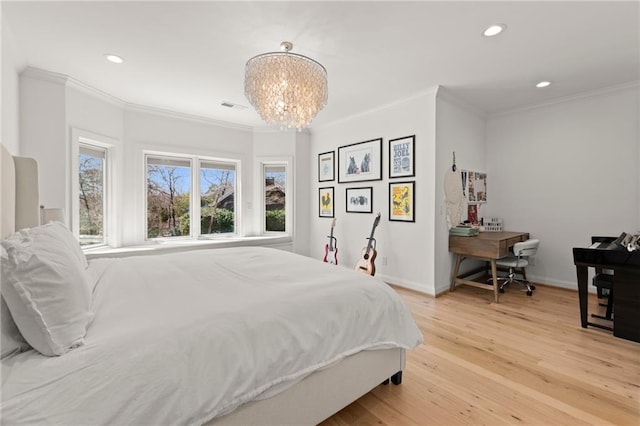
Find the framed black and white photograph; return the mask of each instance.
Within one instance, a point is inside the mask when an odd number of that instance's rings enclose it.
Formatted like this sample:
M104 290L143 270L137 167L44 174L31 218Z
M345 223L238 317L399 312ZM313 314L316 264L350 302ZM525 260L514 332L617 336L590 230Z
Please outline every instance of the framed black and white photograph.
M411 177L415 175L415 135L408 136L389 140L389 178Z
M415 222L415 181L409 181L405 182L389 182L389 221Z
M372 213L373 209L373 187L361 187L359 188L346 188L346 212L361 213Z
M344 146L338 148L338 182L341 183L382 180L382 138L371 140L352 144Z
M335 181L335 151L329 151L318 155L318 182Z
M319 189L318 199L319 205L319 217L324 217L333 218L335 215L334 205L335 207L334 198L334 187L324 187Z

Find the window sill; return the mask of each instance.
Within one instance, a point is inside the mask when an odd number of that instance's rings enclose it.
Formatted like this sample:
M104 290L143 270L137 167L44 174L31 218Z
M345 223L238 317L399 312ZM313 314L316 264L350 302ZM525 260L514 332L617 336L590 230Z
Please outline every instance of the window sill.
M239 237L224 239L208 240L190 240L168 241L149 241L144 244L127 246L116 248L105 246L87 249L83 250L88 260L91 259L109 257L124 257L187 251L202 249L235 247L250 246L272 246L292 243L292 237L288 236L265 236Z

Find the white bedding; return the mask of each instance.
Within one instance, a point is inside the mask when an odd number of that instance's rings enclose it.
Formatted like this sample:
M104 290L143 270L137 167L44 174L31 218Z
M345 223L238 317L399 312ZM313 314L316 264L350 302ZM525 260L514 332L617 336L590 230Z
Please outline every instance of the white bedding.
M199 424L230 411L247 401L268 396L293 384L315 370L325 367L361 350L394 347L410 349L422 343L422 335L402 301L392 289L376 278L283 251L254 247L203 250L157 256L144 256L119 259L97 259L90 262L89 271L96 280L93 296L95 316L85 338L85 345L59 357L46 357L32 350L2 359L2 383L1 412L3 424L91 425L100 424Z

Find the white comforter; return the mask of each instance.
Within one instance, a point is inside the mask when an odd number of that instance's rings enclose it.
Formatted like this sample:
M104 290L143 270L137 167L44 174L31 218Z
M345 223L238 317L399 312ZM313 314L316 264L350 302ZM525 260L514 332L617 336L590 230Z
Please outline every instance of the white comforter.
M202 250L166 255L92 260L89 271L97 278L94 293L95 318L87 331L85 345L59 357L45 357L32 350L2 360L2 378L1 415L3 424L119 425L130 424L198 424L230 411L247 401L273 394L316 370L362 350L392 347L413 348L422 342L422 336L405 306L392 289L376 278L283 251L253 247L249 248Z

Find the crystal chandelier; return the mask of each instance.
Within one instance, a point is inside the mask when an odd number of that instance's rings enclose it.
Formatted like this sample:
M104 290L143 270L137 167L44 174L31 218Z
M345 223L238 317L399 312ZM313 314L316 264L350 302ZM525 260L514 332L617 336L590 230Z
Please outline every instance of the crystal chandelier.
M268 124L277 126L281 128L294 128L301 130L307 126L327 102L328 93L327 74L326 69L317 61L302 55L290 53L293 46L291 42L281 42L281 52L274 52L258 55L252 58L247 62L245 70L245 95L264 121Z

